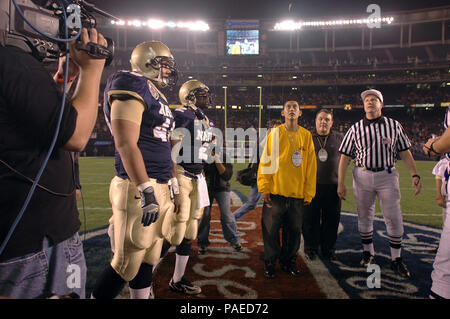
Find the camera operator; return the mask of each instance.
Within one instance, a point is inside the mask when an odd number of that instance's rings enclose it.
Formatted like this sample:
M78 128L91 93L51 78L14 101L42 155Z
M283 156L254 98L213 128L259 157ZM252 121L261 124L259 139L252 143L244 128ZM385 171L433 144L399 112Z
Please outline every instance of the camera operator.
M75 180L72 168L73 164L70 151L82 151L89 139L97 118L100 80L105 60L92 58L86 52L77 50L73 41L70 45L70 56L79 67L79 79L71 101L65 105L60 128L55 147L32 198L23 216L0 257L0 296L12 298L34 298L51 293L58 295L68 295L75 292L80 298L85 298L86 265L81 241L78 235L80 224L76 204ZM63 92L42 65L30 54L14 46L0 46L0 243L3 243L24 202L49 149L57 126ZM80 38L83 43L93 42L103 46L107 45L105 38L94 29L83 29Z

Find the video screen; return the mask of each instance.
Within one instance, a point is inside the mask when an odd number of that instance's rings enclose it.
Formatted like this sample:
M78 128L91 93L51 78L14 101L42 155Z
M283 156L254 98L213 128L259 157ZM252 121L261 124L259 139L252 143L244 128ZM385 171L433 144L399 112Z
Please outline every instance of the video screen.
M226 30L226 51L227 55L259 55L259 30Z

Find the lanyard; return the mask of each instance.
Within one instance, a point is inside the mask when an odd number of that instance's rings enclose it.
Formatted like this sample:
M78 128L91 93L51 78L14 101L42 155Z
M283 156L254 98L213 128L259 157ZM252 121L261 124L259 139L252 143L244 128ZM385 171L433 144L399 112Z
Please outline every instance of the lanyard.
M320 149L325 149L326 145L329 135L327 135L324 141L324 142L323 146L321 142L320 136L316 136L318 142L320 147Z

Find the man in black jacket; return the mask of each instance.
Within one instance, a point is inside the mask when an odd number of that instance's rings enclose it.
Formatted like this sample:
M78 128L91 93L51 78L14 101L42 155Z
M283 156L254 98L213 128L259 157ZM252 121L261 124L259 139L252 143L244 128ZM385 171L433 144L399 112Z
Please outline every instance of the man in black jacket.
M237 251L241 251L242 247L240 244L240 237L237 233L236 221L230 208L230 180L233 174L233 168L232 164L222 162L219 155L215 154L213 163L204 165L204 170L207 183L210 201L210 206L204 208L203 216L200 221L198 233L198 241L199 251L202 255L206 252L206 248L211 244L208 238L210 229L211 211L212 204L215 198L219 206L221 222L223 232L225 240Z
M70 46L70 56L80 69L80 77L71 100L66 103L61 120L61 124L53 151L36 189L14 232L10 232L52 143L60 114L62 94L49 73L32 55L14 46L0 46L0 132L0 244L4 249L0 249L0 296L12 298L33 298L52 293L59 295L74 293L83 298L85 294L86 268L82 245L78 233L80 225L76 204L72 157L70 151L82 151L90 137L97 118L100 81L105 61L91 58L87 53L76 50L74 41ZM83 29L79 39L85 44L91 42L106 46L106 39L94 29Z
M303 223L304 251L308 259L313 260L316 258L320 246L323 257L328 260L336 261L335 246L340 218L341 204L341 200L337 194L337 183L339 159L340 157L338 150L343 138L342 134L331 129L333 124L333 113L327 109L320 109L316 115L315 124L315 130L312 134L316 154L317 164L317 175L316 196L312 201L310 206L305 212Z

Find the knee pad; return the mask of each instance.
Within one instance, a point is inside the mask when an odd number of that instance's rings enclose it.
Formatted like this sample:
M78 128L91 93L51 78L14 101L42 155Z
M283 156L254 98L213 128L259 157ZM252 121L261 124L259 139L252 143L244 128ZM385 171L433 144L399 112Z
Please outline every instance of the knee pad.
M162 233L164 237L171 245L175 245L176 246L180 244L184 237L186 230L186 224L184 223L178 223L174 221L175 216L166 216L164 220L162 229ZM172 214L170 215L174 215L176 214Z
M185 236L186 239L192 240L196 238L198 233L199 220L203 217L203 214L204 208L203 208L195 210L191 215L190 218L187 222Z
M189 178L181 174L176 174L179 182L181 201L181 205L177 213L166 214L163 222L162 229L162 234L167 241L172 245L178 246L181 242L185 236L185 233L187 228L187 224L189 220L192 203L190 196L193 189L193 181Z
M99 276L92 292L93 298L98 299L114 299L121 291L127 282L118 274L116 272L111 266L112 265L108 265Z
M185 238L191 240L195 239L197 237L198 231L198 224L199 224L197 219L191 219L187 224L186 230L185 233Z
M155 265L158 263L161 256L161 253L163 245L164 239L160 238L158 238L158 239L154 241L151 247L146 250L144 258L144 262L150 265Z
M153 266L150 265L146 263L142 263L138 272L136 276L129 283L129 287L133 289L141 289L146 288L150 286L152 282L152 276Z
M176 247L176 254L180 255L181 256L189 256L190 254L190 250L192 245L192 241L186 239L182 239L184 240Z

